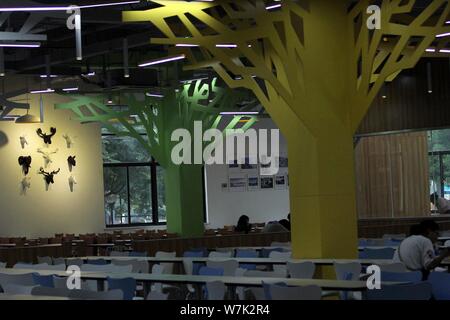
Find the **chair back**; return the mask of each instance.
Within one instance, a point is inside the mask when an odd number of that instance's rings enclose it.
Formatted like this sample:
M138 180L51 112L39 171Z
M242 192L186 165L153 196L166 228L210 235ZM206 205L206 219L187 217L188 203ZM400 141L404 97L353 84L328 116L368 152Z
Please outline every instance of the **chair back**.
M199 275L204 276L223 276L224 274L224 269L219 267L213 268L215 267L210 267L206 266L208 267L201 267L199 271Z
M210 258L231 258L233 256L233 252L231 251L222 251L224 252L216 251L211 251L208 256Z
M53 264L52 258L48 256L44 256L46 257L37 257L37 260L39 264L46 263L46 264L51 265Z
M168 294L163 293L158 291L152 291L147 295L146 300L150 300L159 301L168 300Z
M379 266L381 271L384 272L392 272L397 273L408 272L408 270L404 264L400 262L395 262L397 263L381 264Z
M397 285L386 285L382 286L380 290L367 290L365 293L365 298L368 300L430 300L432 296L432 287L430 283L426 282L420 282L420 283Z
M31 295L32 289L35 287L33 286L21 285L17 284L13 284L9 283L11 284L6 284L3 286L2 286L4 294L17 295Z
M288 274L291 278L308 279L312 279L314 275L316 267L314 263L312 262L299 262L301 263L288 262L287 265L287 270Z
M238 258L255 258L259 257L259 253L255 250L236 249L236 251L235 256ZM238 265L240 266L238 267L249 270L256 270L256 264L244 264L242 263Z
M236 271L237 268L238 270L239 265L237 261L235 260L210 260L205 264L209 267L214 268L222 268L224 271L224 275L227 276L234 276Z
M207 299L210 300L224 300L226 291L226 287L224 283L221 281L212 281L206 283L207 295Z
M275 285L270 285L270 291L272 300L321 300L322 296L322 291L320 287L315 285L306 286L290 287Z
M422 280L422 272L418 271L413 271L415 272L399 272L401 273L393 272L381 272L381 281L394 282L407 282L414 283L421 282Z
M107 282L109 291L110 290L119 289L123 291L123 300L133 300L134 296L135 296L136 286L136 280L133 278L115 278L107 277Z
M376 249L368 248L364 248L364 249L361 253L361 259L393 259L395 251L395 249L393 248L384 248Z
M31 292L31 295L38 296L48 296L65 297L69 297L69 295L72 290L70 290L66 287L67 288L52 288L40 286L36 286L35 288L34 286Z
M108 261L104 259L89 259L88 262L89 264L94 265L104 265L108 264Z
M113 259L111 263L115 266L131 266L131 272L134 273L148 273L149 271L149 266L147 261L139 260L135 259L119 260L115 260Z
M450 300L450 274L446 272L431 272L428 278L428 282L431 283L432 287L432 291L434 299L439 300Z
M41 275L37 273L33 273L32 276L33 276L33 280L35 285L45 287L54 288L54 276L52 275Z
M66 263L66 262L65 258L60 257L58 258L53 258L52 260L52 264L57 265L65 265Z
M8 284L12 284L28 286L33 286L34 284L32 273L18 274L14 275L8 274L1 274L0 272L0 286L4 287L4 285Z
M6 268L7 263L5 262L0 262L0 268Z
M124 294L122 290L118 289L113 289L115 290L111 290L102 292L98 292L86 290L72 290L69 294L69 298L73 299L86 300L123 300L123 298Z
M260 252L260 257L263 258L268 258L271 252L284 252L284 249L282 248L274 248L272 249L262 248Z
M135 251L131 251L130 253L129 251L129 256L132 257L147 257L147 255L148 253L144 251L143 252Z
M155 255L156 258L169 258L176 257L176 252L171 252L158 251ZM174 263L161 263L161 265L165 267L164 272L164 273L168 274L172 274L173 273Z

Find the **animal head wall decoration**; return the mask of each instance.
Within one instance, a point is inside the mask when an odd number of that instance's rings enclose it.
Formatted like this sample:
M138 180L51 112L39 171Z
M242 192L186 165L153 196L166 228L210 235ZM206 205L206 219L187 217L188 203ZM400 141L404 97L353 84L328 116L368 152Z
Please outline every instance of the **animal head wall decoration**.
M27 175L31 166L32 158L31 156L21 156L18 158L18 162L19 164L22 168L24 174Z
M76 159L75 161L76 156L69 156L67 160L68 162L70 172L71 170L72 172L72 167L75 167L76 165Z
M41 166L39 173L43 175L47 185L54 184L54 176L60 172L60 169L56 170L58 171L46 172Z
M51 127L50 130L50 132L52 133L48 134L43 133L41 128L37 129L36 133L37 131L38 136L42 138L45 144L52 144L52 140L51 139L56 133L56 128Z
M21 181L20 185L21 187L21 195L26 195L27 191L31 186L31 178L29 177L24 177Z
M64 134L62 137L65 139L67 146L68 150L69 149L74 146L74 140L76 137L69 136L68 134Z
M45 168L46 168L54 161L51 158L52 153L53 154L56 154L59 150L60 149L56 149L52 151L46 151L42 149L38 148L40 149L37 149L37 152L42 154L44 159L45 164Z
M27 146L28 144L28 142L25 135L19 137L20 141L20 142L22 149L24 149L26 144Z
M74 187L77 183L77 182L74 176L72 174L68 179L70 191L73 192L74 192Z

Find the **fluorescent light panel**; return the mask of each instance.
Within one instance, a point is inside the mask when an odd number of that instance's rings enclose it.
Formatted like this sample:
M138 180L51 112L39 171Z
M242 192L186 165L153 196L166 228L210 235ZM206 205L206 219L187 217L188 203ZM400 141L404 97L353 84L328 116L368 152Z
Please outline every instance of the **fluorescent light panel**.
M139 63L139 67L145 67L160 64L175 61L185 59L185 55L183 54L175 56L160 59L147 62L140 64Z
M70 9L85 9L101 7L116 6L120 5L133 4L140 3L141 2L138 0L133 1L119 2L107 3L77 6L51 6L45 7L47 6L35 7L22 7L4 8L0 8L0 12L15 12L19 11L23 12L42 11L66 11Z

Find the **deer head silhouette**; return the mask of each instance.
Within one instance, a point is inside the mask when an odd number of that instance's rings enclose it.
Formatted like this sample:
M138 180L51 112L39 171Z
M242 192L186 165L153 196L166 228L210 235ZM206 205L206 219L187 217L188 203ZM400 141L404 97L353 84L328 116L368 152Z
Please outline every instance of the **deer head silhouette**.
M45 144L52 144L51 138L56 134L56 128L51 127L50 130L50 132L52 133L48 134L43 133L41 128L37 129L37 131L36 131L39 137L41 137L44 141Z
M22 168L24 174L27 175L31 166L32 158L31 156L21 156L18 158L18 162L19 164Z
M54 184L54 176L59 173L60 169L59 169L56 171L52 171L51 173L44 171L44 170L41 166L39 173L43 175L45 180L48 185L53 184Z

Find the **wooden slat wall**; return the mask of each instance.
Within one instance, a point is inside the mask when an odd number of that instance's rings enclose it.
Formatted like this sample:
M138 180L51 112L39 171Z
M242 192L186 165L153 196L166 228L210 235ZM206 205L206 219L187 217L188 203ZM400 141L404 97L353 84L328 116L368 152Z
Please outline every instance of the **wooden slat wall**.
M357 208L359 218L413 217L418 216L425 216L430 214L429 193L429 179L427 133L423 132L367 137L361 139L355 149L355 158L357 193Z
M387 99L382 99L382 93L380 93L372 105L357 131L357 135L366 134L395 131L425 129L450 127L450 60L443 58L435 58L431 59L422 59L414 69L404 71L390 84L386 86ZM427 73L427 63L432 61L432 94L428 94Z

